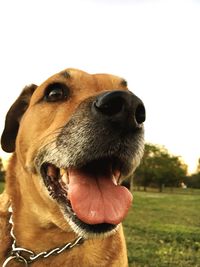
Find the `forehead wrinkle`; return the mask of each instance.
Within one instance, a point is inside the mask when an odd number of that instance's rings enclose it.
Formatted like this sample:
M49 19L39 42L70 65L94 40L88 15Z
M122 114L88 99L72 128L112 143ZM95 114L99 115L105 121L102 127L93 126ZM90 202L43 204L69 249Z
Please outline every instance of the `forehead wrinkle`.
M63 77L67 79L70 79L71 77L70 73L66 70L61 72L60 73L61 77Z
M114 89L118 90L121 89L125 89L127 88L127 84L126 80L118 76L107 74L102 73L104 74L99 73L101 74L95 74L93 75L99 88L102 90L102 89L106 90L110 90Z
M122 78L121 83L122 86L127 87L128 85L128 84L127 80Z

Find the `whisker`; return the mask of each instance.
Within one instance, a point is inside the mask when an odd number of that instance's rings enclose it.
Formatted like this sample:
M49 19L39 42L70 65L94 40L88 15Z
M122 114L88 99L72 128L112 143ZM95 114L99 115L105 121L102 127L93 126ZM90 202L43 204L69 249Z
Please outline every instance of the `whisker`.
M41 150L45 149L45 148L50 146L54 143L55 143L57 137L60 133L63 128L63 126L61 127L59 127L52 132L46 135L46 136L39 140L40 141L42 146L41 145ZM53 138L51 138L49 142L45 143L46 139L49 139L47 138L51 137L53 136ZM44 144L44 145L42 144L43 142Z

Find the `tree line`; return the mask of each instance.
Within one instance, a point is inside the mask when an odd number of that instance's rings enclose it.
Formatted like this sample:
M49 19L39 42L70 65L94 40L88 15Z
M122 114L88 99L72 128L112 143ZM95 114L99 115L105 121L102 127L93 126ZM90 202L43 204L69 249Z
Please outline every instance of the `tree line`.
M152 144L146 144L143 158L140 165L137 169L134 175L133 180L133 184L138 187L142 186L145 190L149 187L155 187L162 191L164 187L169 187L173 188L182 186L184 188L188 187L193 188L200 188L200 158L196 173L191 175L187 175L187 165L185 164L180 156L171 155L165 147Z

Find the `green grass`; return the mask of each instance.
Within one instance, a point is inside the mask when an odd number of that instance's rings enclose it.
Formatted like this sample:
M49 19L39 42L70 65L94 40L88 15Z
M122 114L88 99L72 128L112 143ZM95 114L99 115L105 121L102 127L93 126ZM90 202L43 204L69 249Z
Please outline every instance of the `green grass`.
M4 183L2 182L0 182L0 193L3 191L4 187Z
M200 213L199 209L200 201L200 194L180 194L140 192L134 192L134 202L127 218L124 223L124 226L128 249L129 265L131 267L200 267Z

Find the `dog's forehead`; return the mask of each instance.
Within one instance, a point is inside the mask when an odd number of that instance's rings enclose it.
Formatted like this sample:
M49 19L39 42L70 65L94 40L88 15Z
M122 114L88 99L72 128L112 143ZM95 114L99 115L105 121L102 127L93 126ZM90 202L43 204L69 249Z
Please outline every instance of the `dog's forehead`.
M88 86L91 85L94 87L94 85L100 89L103 89L109 87L112 89L112 88L116 88L116 89L122 86L126 87L127 86L127 82L122 78L115 75L105 73L91 74L88 73L77 69L67 69L63 71L62 71L56 75L60 75L64 77L69 80L71 80L78 84L81 82L80 87L83 81L83 83L87 83Z
M103 74L90 74L86 72L76 69L69 68L71 69L66 69L56 74L55 74L49 78L39 86L38 87L34 94L33 98L36 100L41 97L44 92L45 88L50 84L55 83L63 83L65 84L75 92L79 93L81 92L85 94L91 94L96 92L100 92L106 90L120 90L127 89L127 84L126 80L120 77L114 75L101 73Z

